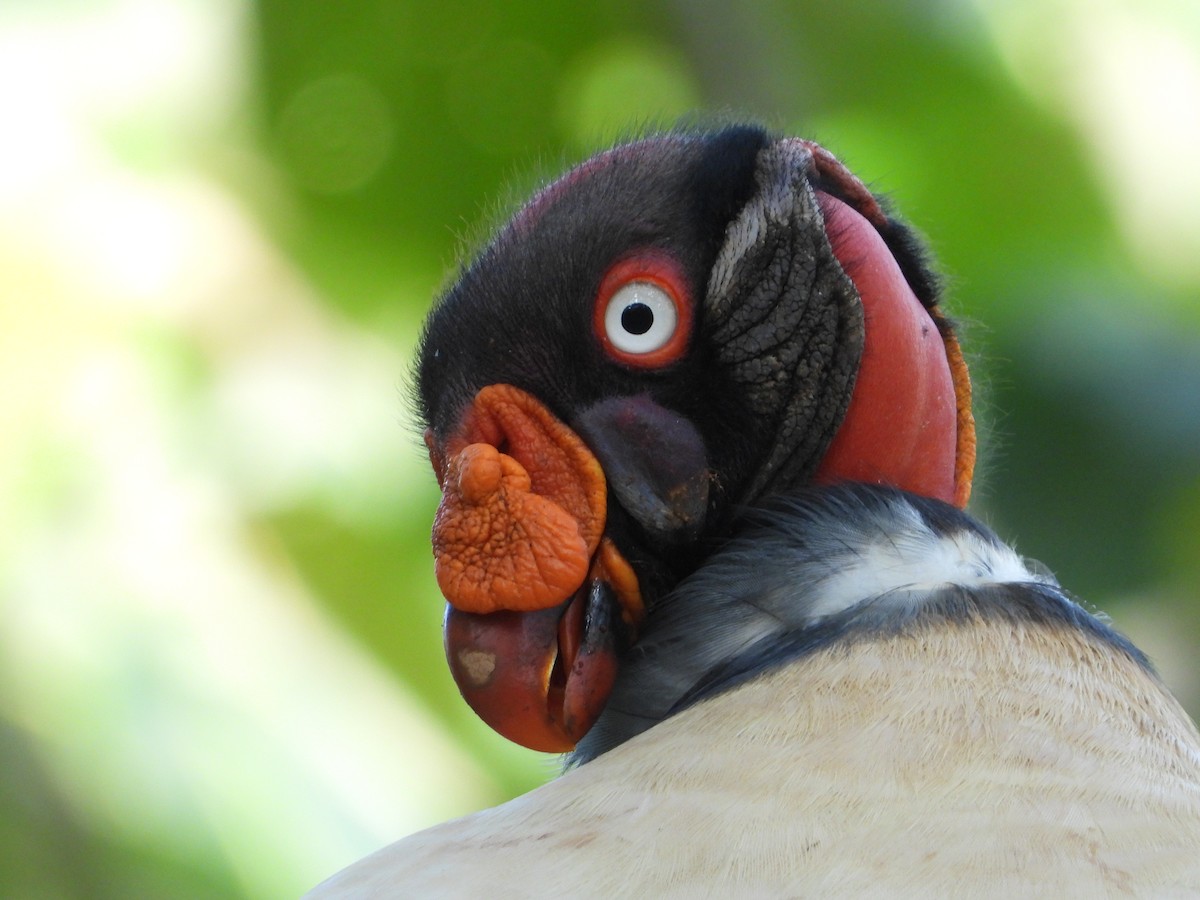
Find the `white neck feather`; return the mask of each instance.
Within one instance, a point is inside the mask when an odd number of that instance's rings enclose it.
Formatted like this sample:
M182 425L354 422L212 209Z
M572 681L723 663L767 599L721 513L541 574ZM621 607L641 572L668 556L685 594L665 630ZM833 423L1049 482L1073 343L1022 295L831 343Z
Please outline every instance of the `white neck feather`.
M946 586L978 587L990 584L1032 583L1055 583L1045 573L1033 573L1010 547L986 540L977 532L961 531L937 534L910 505L895 510L905 526L902 530L879 534L861 543L841 559L843 567L818 586L811 598L808 614L813 622L870 601L879 609L890 606L911 608L932 596L935 591Z

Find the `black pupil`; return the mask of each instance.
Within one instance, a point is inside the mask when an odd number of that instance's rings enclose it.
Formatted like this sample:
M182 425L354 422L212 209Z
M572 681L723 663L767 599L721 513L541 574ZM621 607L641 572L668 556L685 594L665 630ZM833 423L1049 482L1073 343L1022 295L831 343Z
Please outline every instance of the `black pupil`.
M629 333L635 335L642 335L649 331L654 322L654 314L651 308L643 303L635 302L624 308L621 314L621 325Z

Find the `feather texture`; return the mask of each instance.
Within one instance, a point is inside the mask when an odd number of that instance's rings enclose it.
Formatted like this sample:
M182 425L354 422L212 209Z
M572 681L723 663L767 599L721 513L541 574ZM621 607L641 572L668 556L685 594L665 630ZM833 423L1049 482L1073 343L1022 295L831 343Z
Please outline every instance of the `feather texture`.
M780 626L772 666L730 678L698 700L559 779L505 805L435 827L386 848L321 885L312 897L450 897L635 896L639 897L942 896L1003 897L1191 896L1200 893L1200 733L1137 651L1062 594L1046 575L1013 582L1015 555L961 513L890 491L858 487L821 492L770 517L761 528L793 546L793 552L762 557L754 581L789 572L797 626ZM877 543L881 516L910 523L890 537L934 566L915 582L909 559L889 585L872 584L856 603L843 596L837 614L811 616L813 595L833 582L814 578L797 546L840 542L851 559ZM945 545L968 534L982 555L1007 561L989 581L986 566L964 571ZM804 642L797 635L826 627L839 615L844 619L827 640ZM687 581L676 591L678 604L704 595ZM700 599L696 616L715 616L723 605ZM863 587L843 571L834 577L845 591ZM719 573L722 557L747 553L736 543L710 563ZM878 601L906 589L905 603Z

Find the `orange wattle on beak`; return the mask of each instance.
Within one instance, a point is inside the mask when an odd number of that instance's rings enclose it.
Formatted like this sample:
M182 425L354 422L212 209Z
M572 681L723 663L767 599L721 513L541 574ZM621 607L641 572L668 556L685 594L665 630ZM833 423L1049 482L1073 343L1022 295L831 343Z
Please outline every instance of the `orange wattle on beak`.
M573 431L530 394L507 384L481 388L449 434L425 436L443 494L432 529L436 578L448 602L444 632L448 663L465 700L495 731L531 749L562 753L573 748L599 717L613 687L621 651L632 640L644 614L638 578L606 534L609 488L628 518L663 548L691 548L719 511L722 470L710 462L704 438L693 421L658 404L651 393L605 397L573 413ZM818 483L853 481L888 485L965 507L970 491L976 449L969 377L958 343L931 296L924 307L884 237L893 226L866 187L822 147L802 141L812 153L816 192L831 250L856 289L862 304L862 354L847 407L812 478Z
M449 604L444 628L447 657L455 680L468 703L496 732L533 749L558 752L570 750L598 718L615 679L618 647L642 616L636 575L604 536L607 489L602 467L581 439L532 396L510 385L490 385L479 392L443 448L428 431L425 439L444 494L432 528L436 577Z

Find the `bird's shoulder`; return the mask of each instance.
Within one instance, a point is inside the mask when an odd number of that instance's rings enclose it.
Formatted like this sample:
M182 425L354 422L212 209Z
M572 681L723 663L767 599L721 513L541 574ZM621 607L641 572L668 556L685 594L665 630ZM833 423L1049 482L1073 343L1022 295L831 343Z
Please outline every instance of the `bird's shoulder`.
M588 896L781 896L791 892L854 896L866 891L951 893L968 882L995 896L1200 892L1200 737L1187 715L1140 661L1080 628L985 616L948 628L934 624L830 645L697 704L545 786L504 805L430 829L386 848L338 876L328 887L340 896L548 896L565 892Z

